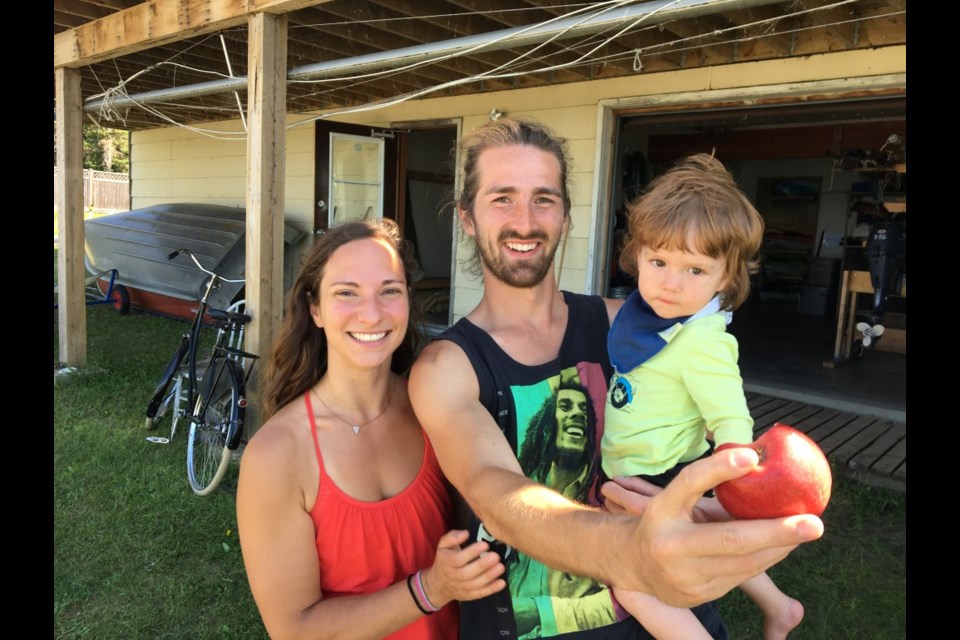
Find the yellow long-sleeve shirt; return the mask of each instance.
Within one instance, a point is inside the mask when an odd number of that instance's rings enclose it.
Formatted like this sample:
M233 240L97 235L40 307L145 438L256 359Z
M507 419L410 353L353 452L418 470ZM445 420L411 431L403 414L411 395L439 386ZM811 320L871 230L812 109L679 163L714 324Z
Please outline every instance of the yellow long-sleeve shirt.
M728 442L745 443L753 442L753 422L747 406L738 365L738 345L735 337L726 332L726 314L719 312L676 325L660 334L669 342L661 351L639 366L627 373L615 372L607 398L601 447L603 469L607 476L654 475L664 472L679 463L696 459L709 449L708 436L718 445Z

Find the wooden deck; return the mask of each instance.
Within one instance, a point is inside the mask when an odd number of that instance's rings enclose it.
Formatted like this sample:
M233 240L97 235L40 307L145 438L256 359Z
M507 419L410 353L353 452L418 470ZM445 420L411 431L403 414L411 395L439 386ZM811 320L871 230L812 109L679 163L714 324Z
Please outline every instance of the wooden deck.
M906 422L898 422L831 409L756 393L748 392L746 396L755 425L755 437L767 430L776 422L782 422L806 433L818 443L838 471L868 484L906 492Z

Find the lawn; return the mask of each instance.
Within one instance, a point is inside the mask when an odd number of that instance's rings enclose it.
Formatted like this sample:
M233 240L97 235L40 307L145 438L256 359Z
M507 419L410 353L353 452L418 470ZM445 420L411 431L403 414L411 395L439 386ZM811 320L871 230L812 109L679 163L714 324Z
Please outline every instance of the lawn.
M262 638L266 636L248 589L237 539L235 509L236 464L232 466L221 490L206 499L193 495L186 480L185 437L182 427L168 446L146 442L143 411L156 380L186 323L133 312L121 317L110 305L88 306L88 363L76 373L54 377L54 532L54 635L59 638ZM55 311L54 348L55 373L57 366L57 339Z
M181 429L169 446L146 442L142 413L159 374L186 323L135 312L122 317L109 305L88 306L88 363L73 374L58 376L57 315L54 311L54 634L57 639L127 638L266 638L247 586L236 531L235 506L236 464L232 465L222 487L210 497L199 498L190 491L185 472L185 438ZM837 477L833 499L825 514L826 532L822 540L803 546L769 572L783 590L805 603L806 617L791 639L856 638L880 640L906 637L906 495ZM722 599L721 608L733 639L759 639L762 620L759 611L737 590Z
M95 210L85 207L83 216L84 220L101 217L107 215L111 215L118 212L114 211L107 211ZM58 238L58 233L59 221L57 209L55 205L54 210L53 235L54 238Z

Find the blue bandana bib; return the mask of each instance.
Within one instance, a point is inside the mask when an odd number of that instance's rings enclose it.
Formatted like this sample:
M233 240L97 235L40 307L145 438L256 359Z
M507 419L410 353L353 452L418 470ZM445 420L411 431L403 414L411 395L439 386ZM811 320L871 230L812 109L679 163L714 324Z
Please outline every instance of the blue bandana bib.
M608 334L608 346L611 362L618 372L629 371L644 363L659 352L682 326L691 320L720 311L719 296L715 296L705 307L693 315L667 319L659 317L635 289L628 297L619 311Z

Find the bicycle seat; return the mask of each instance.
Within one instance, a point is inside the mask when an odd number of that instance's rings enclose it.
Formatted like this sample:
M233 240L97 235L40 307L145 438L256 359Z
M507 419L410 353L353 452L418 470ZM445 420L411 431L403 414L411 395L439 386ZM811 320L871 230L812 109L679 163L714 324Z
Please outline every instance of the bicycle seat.
M210 317L217 321L227 321L234 324L241 325L245 324L251 321L251 317L243 313L237 313L220 309L208 308L207 312Z

